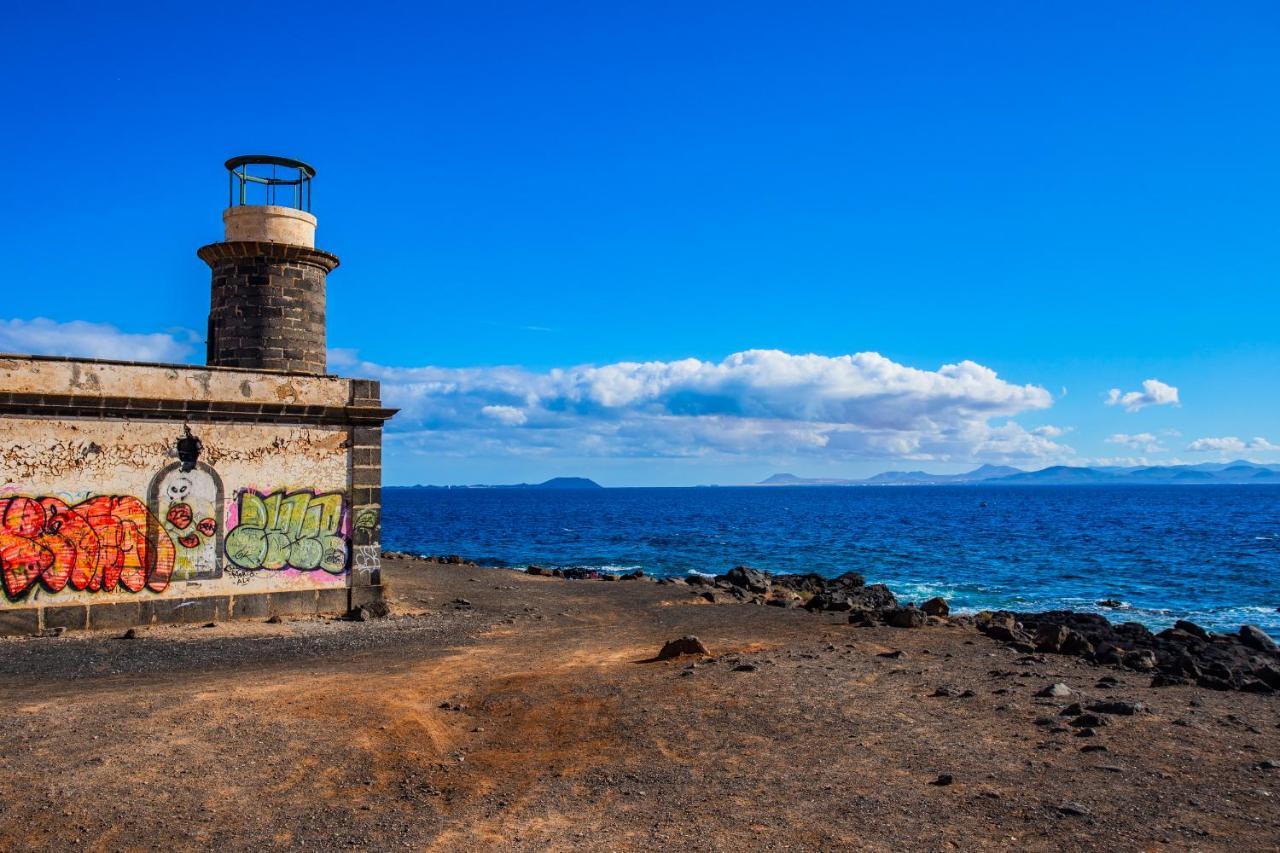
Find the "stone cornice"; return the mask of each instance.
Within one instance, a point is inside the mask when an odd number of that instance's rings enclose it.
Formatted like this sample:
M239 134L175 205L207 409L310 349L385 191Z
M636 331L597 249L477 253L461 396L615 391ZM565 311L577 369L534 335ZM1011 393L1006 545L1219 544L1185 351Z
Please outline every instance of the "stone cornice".
M301 263L319 267L327 273L339 266L340 261L336 255L309 247L280 243L245 241L231 241L206 245L197 250L197 255L212 267L219 262L230 260L248 260L258 258L272 261Z
M398 410L374 405L367 406L353 405L341 406L254 402L209 401L60 394L45 394L0 392L0 416L53 417L84 417L131 420L138 419L203 422L241 422L287 424L344 425L379 425L394 416Z

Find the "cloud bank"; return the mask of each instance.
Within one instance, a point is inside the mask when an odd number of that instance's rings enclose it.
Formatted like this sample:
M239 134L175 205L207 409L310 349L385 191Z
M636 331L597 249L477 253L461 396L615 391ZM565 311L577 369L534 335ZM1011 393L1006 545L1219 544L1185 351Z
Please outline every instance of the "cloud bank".
M1187 447L1188 451L1229 453L1250 451L1255 452L1269 452L1280 451L1280 445L1276 445L1262 437L1256 437L1250 440L1246 441L1234 436L1226 437L1211 437L1201 438L1191 442Z
M140 334L126 333L111 325L81 321L57 322L43 317L30 320L14 319L0 321L0 352L159 362L183 362L188 359L199 339L193 331L181 330L174 334L160 333Z
M1126 412L1133 413L1149 406L1164 405L1180 405L1178 389L1154 378L1143 381L1141 391L1122 392L1118 387L1110 389L1106 403L1110 406L1122 406Z
M1010 384L988 368L968 360L929 371L904 366L874 352L832 357L761 350L738 352L718 362L694 359L588 365L537 372L514 366L481 368L389 367L360 360L352 350L331 350L330 362L337 370L382 380L384 401L403 410L392 423L390 437L422 452L460 455L509 454L641 457L693 457L713 455L819 454L834 457L1025 461L1064 455L1071 450L1053 441L1059 430L1028 431L1009 418L1051 406L1053 397L1040 386Z

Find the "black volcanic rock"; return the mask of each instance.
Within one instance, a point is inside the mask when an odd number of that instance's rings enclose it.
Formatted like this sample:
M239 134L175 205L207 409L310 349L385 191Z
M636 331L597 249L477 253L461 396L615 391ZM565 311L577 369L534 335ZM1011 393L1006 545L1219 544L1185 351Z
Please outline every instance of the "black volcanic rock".
M771 576L765 572L745 566L737 566L724 575L716 578L717 581L722 580L736 587L744 588L754 593L765 593L771 588Z
M1280 690L1280 654L1270 637L1254 626L1243 626L1237 635L1210 634L1191 622L1181 622L1174 628L1154 634L1138 623L1113 624L1098 614L1061 611L1035 613L980 613L974 620L979 629L995 639L1007 642L1012 638L1034 634L1040 651L1061 653L1085 657L1095 663L1154 673L1153 684L1163 686L1192 681L1207 689L1264 692Z

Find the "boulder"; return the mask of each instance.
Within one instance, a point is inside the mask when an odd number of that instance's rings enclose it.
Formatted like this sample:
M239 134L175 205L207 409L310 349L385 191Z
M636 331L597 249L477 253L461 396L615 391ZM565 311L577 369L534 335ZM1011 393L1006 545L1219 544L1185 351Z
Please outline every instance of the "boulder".
M978 622L979 629L988 636L999 641L1025 645L1034 651L1034 646L1029 635L1024 632L1012 613L1002 612L986 614L987 618Z
M773 576L772 582L775 589L781 587L802 595L809 596L825 590L827 585L827 580L820 575L811 572L803 574L782 574Z
M755 593L765 593L771 588L771 578L769 574L746 566L737 566L718 579L726 581L736 587L740 587Z
M1248 624L1240 626L1239 639L1245 645L1259 651L1275 654L1280 650L1270 636L1257 626Z
M1068 629L1066 637L1060 646L1059 652L1064 654L1080 656L1088 656L1093 654L1094 646L1084 635L1072 629Z
M388 603L382 600L374 600L360 605L352 610L349 615L351 619L361 622L385 618L390 614L390 609Z
M858 572L848 571L830 580L827 584L828 588L836 589L849 590L860 588L865 586L865 577Z
M1047 623L1039 626L1035 634L1034 643L1036 650L1042 652L1057 653L1061 652L1062 648L1068 637L1069 629L1059 624L1051 624Z
M714 585L713 579L704 575L698 574L691 574L686 577L686 583L690 586L709 586Z
M898 602L895 596L885 584L874 584L869 586L864 586L850 592L850 599L855 606L867 610L883 610L897 607Z
M926 614L930 616L944 617L949 615L950 609L948 604L945 599L938 596L929 599L922 604L920 609Z
M674 640L666 642L657 655L657 660L667 660L686 655L710 656L710 652L697 636L687 635Z
M855 625L862 627L874 627L877 623L875 614L870 611L859 609L855 609L850 612L848 618L849 623Z
M898 628L919 628L924 627L926 620L926 614L913 606L908 606L891 610L887 615L886 621L890 626Z
M1150 650L1144 649L1127 652L1123 655L1122 663L1126 668L1138 671L1151 671L1155 669L1157 664L1157 660L1155 654Z
M807 610L819 612L839 612L852 610L853 605L848 595L835 592L824 592L815 595L806 602L804 606Z
M1195 637L1202 641L1209 642L1209 634L1204 628L1192 622L1185 620L1177 620L1174 625L1174 629L1185 633Z
M1095 713L1084 713L1070 720L1069 725L1075 728L1082 729L1086 728L1095 729L1107 725L1108 723L1107 719Z
M529 565L525 570L526 574L540 576L547 574L547 570L543 567L538 565Z

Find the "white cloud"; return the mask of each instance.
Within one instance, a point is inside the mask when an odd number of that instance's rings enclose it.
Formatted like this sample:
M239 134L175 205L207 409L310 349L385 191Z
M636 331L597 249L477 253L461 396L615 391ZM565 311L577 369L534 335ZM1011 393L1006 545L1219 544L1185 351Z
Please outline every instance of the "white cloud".
M481 413L504 425L511 426L518 426L527 422L527 415L520 409L512 406L498 405L489 405L481 407Z
M142 334L126 333L111 325L81 321L58 322L44 318L0 320L0 352L160 362L183 362L187 360L199 338L190 330L180 330L174 334L160 333Z
M1257 452L1269 452L1280 451L1280 445L1275 445L1265 438L1259 437L1246 441L1234 436L1227 437L1211 437L1201 438L1191 442L1188 446L1188 450L1198 452L1220 452L1224 453L1252 451Z
M511 366L479 368L396 368L360 361L352 350L333 350L330 363L346 372L382 380L384 401L403 410L391 425L398 442L423 452L464 455L492 453L575 456L682 457L752 454L822 454L832 457L899 457L923 460L1023 460L1062 456L1071 451L1051 440L1056 432L1031 433L1008 418L1052 405L1051 395L1039 386L1007 383L991 370L969 360L926 371L898 364L874 352L834 357L756 350L735 353L719 363L690 359L667 362L625 362L537 371Z
M1123 392L1117 388L1110 389L1106 403L1111 406L1122 405L1126 412L1136 412L1148 406L1161 405L1180 405L1178 388L1164 383L1156 379L1147 379L1142 382L1142 391Z
M1056 438L1064 435L1072 429L1070 428L1065 428L1052 425L1046 425L1036 428L1031 431L1033 435L1048 438Z
M1120 433L1114 434L1105 439L1107 443L1120 445L1147 453L1153 453L1164 452L1166 448L1161 445L1157 436L1149 432L1134 434L1128 434Z

